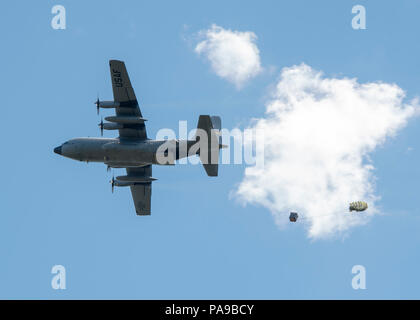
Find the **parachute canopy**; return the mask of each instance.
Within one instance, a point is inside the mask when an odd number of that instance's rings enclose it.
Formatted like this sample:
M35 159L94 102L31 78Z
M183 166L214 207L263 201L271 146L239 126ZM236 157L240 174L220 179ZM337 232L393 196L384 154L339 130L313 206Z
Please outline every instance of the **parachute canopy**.
M289 220L292 222L296 222L298 218L298 213L294 212L290 212Z
M358 201L354 202L351 202L349 206L349 211L363 211L367 209L368 208L368 204L366 202L362 201Z

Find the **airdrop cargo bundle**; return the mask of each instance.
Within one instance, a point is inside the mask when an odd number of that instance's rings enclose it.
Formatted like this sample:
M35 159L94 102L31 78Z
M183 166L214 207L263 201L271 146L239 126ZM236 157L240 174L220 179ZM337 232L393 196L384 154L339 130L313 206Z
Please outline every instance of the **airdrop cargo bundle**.
M294 212L290 212L289 220L292 222L296 222L298 218L298 213Z
M362 201L358 201L354 202L351 202L349 206L349 211L363 211L367 209L368 208L368 204L366 202Z

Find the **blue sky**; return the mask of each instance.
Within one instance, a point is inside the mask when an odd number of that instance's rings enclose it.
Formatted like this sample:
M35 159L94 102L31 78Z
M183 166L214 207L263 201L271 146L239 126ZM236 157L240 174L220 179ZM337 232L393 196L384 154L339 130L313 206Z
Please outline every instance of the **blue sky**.
M195 125L199 114L220 114L225 128L243 127L254 117L263 117L269 88L278 80L281 68L304 62L329 76L357 77L360 83L378 81L396 84L405 90L409 99L419 95L420 45L418 40L420 2L414 1L370 1L247 1L176 2L96 1L27 1L5 2L0 5L2 44L0 56L3 62L1 79L3 112L2 139L3 143L0 228L0 298L90 298L295 299L338 299L419 298L419 215L417 195L420 172L418 168L420 120L414 117L400 133L371 154L376 180L376 191L383 214L375 216L367 225L357 227L344 237L313 241L308 239L305 227L298 223L279 229L268 210L262 206L242 205L228 196L243 179L245 165L221 166L218 179L209 179L201 166L154 167L154 177L160 179L153 184L152 213L150 217L136 217L129 189L120 188L112 194L105 165L80 163L53 154L54 147L73 137L100 135L97 124L100 120L93 104L97 94L104 99L113 99L107 60L120 59L125 61L151 137L161 128L178 128L178 119ZM263 72L239 90L213 73L208 63L194 52L194 35L214 23L224 28L256 33L263 68L275 67L276 72ZM67 273L67 290L51 289L51 267L57 264L65 265ZM64 5L67 13L67 30L51 29L51 7L56 4ZM353 30L351 7L356 4L365 5L367 13L367 30ZM366 290L353 290L351 268L358 263L366 267Z

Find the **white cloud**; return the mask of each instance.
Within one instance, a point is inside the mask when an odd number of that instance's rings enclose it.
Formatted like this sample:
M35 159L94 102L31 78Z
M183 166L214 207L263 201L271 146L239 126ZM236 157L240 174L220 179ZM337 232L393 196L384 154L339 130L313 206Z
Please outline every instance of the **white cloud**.
M375 178L373 172L374 167L368 157L373 150L384 142L386 138L395 135L419 109L417 101L404 104L404 91L395 84L377 83L359 84L356 79L342 78L327 78L307 65L301 65L283 69L272 99L267 105L266 116L256 120L254 128L264 130L265 140L265 168L250 167L246 169L244 177L234 194L245 204L259 204L269 209L278 225L287 224L289 211L298 211L302 219L297 221L308 226L308 236L313 239L324 238L345 233L352 227L366 223L372 215L378 213L375 203L378 199L374 192ZM362 214L348 213L348 202L365 199L369 204L369 209Z
M252 32L243 32L227 30L213 24L210 29L201 31L200 35L205 37L204 41L199 42L195 48L196 53L205 55L210 62L212 69L218 76L227 80L235 84L238 89L242 87L248 80L254 77L262 71L259 54L259 50L255 43L257 36Z

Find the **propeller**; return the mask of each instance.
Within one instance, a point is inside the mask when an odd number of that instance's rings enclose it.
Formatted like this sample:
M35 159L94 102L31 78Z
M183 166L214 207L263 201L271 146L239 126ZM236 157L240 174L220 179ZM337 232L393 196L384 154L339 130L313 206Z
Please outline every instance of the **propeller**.
M99 115L99 107L100 103L99 96L98 94L97 100L93 103L96 105L97 111L97 115Z
M112 190L112 194L114 191L115 181L114 176L114 174L111 181L110 181Z
M103 136L103 132L104 128L103 118L101 118L101 122L97 125L100 127L101 132L101 136Z

